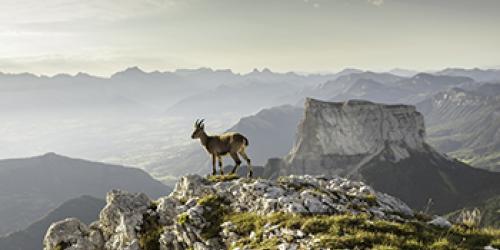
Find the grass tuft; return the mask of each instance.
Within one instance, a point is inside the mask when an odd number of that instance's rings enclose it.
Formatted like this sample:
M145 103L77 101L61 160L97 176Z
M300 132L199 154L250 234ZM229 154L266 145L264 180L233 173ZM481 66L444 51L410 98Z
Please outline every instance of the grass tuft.
M188 214L185 212L183 213L179 215L178 214L177 221L180 225L184 225L187 221L188 223L189 218Z
M247 212L226 214L223 220L232 222L235 226L234 232L242 237L235 243L237 247L247 246L251 249L275 249L280 243L288 239L263 239L262 235L265 231L267 226L277 225L282 228L301 230L307 235L316 238L314 248L321 249L405 249L411 250L429 249L482 249L488 245L497 246L500 242L500 230L490 229L473 229L454 226L449 229L440 229L427 224L423 221L414 220L404 223L370 218L367 214L319 215L302 215L287 213L273 213L262 216L255 213ZM266 248L258 248L263 240L266 241ZM252 231L256 234L255 238L249 238Z
M226 202L223 198L213 194L203 197L197 201L198 205L205 207L204 211L203 216L208 223L209 221L209 225L202 230L201 236L206 240L213 238L219 235L220 231L220 226L223 222L224 216L227 210L227 206Z
M229 174L227 175L212 175L207 177L208 180L215 183L216 182L224 182L233 180L241 178L238 175L234 174Z
M159 240L161 235L164 231L163 227L160 224L158 215L151 215L147 213L143 215L143 223L138 233L139 235L139 245L141 249L156 250L160 250L160 244Z

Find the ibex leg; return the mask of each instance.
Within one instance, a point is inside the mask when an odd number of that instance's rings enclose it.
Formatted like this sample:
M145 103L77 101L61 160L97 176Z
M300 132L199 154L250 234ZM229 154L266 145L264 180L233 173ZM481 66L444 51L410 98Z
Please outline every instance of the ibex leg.
M213 154L212 157L212 168L213 172L212 170L212 175L216 175L216 159L217 159L215 154Z
M235 165L232 171L232 174L235 174L237 170L237 169L241 163L241 161L237 153L233 152L231 153L230 154L230 155L234 161L235 163Z
M247 175L250 179L253 175L253 168L251 164L251 160L248 157L245 151L243 149L241 152L240 150L240 155L245 159L248 165L248 171Z

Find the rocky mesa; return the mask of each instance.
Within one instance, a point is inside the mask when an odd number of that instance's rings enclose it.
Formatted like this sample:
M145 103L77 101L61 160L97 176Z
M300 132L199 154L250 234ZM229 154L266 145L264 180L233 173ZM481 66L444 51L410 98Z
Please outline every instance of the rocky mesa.
M397 162L410 156L410 151L417 151L422 152L426 150L424 138L425 132L424 119L414 106L402 105L383 105L370 102L353 100L346 102L325 102L312 99L307 99L305 106L305 116L299 127L296 143L287 159L290 166L290 172L302 172L328 174L340 174L355 173L359 167L384 151L388 151L392 157L386 160Z
M172 193L168 196L153 201L143 194L114 190L108 193L106 207L101 211L99 220L89 225L84 224L76 219L68 219L52 224L44 239L45 250L77 249L94 250L215 249L424 249L445 245L452 249L478 247L494 247L499 245L500 232L474 230L452 225L441 217L429 217L415 213L405 204L396 198L374 190L364 183L337 177L313 176L285 176L273 181L262 179L249 179L230 176L204 178L197 175L188 175L180 179Z

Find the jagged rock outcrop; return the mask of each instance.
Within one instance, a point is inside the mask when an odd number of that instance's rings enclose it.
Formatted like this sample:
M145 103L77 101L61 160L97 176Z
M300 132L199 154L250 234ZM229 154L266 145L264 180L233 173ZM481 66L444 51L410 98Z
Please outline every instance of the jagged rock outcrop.
M322 174L331 176L338 175L363 181L381 191L400 198L412 207L419 210L428 209L433 212L442 213L452 211L479 202L500 192L500 174L476 169L437 152L424 141L425 129L423 117L412 105L388 105L362 101L351 101L340 103L308 99L306 102L305 115L298 128L296 143L288 156L281 161L275 160L265 167L278 170L280 175L299 174Z
M62 221L52 224L49 228L44 241L45 249L59 249L82 250L101 250L104 243L101 232L95 228L90 228L77 219L73 218L69 218Z
M115 190L108 193L106 207L101 211L99 220L88 226L76 219L67 219L53 224L49 229L44 240L45 250L68 249L117 250L160 249L223 249L228 248L241 237L232 222L223 220L227 214L252 213L261 216L276 213L314 215L353 214L366 214L371 218L392 221L404 221L414 218L414 212L405 204L396 198L376 191L363 183L338 177L310 176L293 176L282 177L275 181L262 179L230 178L220 181L215 181L195 175L189 175L180 179L172 193L155 201L149 199L146 195ZM306 234L300 230L292 230L269 225L263 239L273 237L282 240L284 244L293 244L304 247L311 247L314 243L314 236ZM285 234L289 235L285 239L279 236Z

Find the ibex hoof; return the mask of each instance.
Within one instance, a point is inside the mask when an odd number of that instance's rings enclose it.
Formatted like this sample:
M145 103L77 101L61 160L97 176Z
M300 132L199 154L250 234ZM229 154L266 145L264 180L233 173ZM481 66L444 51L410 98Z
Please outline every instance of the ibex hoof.
M224 171L223 173L221 170L220 175L224 175Z
M248 178L252 178L253 177L253 173L251 170L247 175Z

